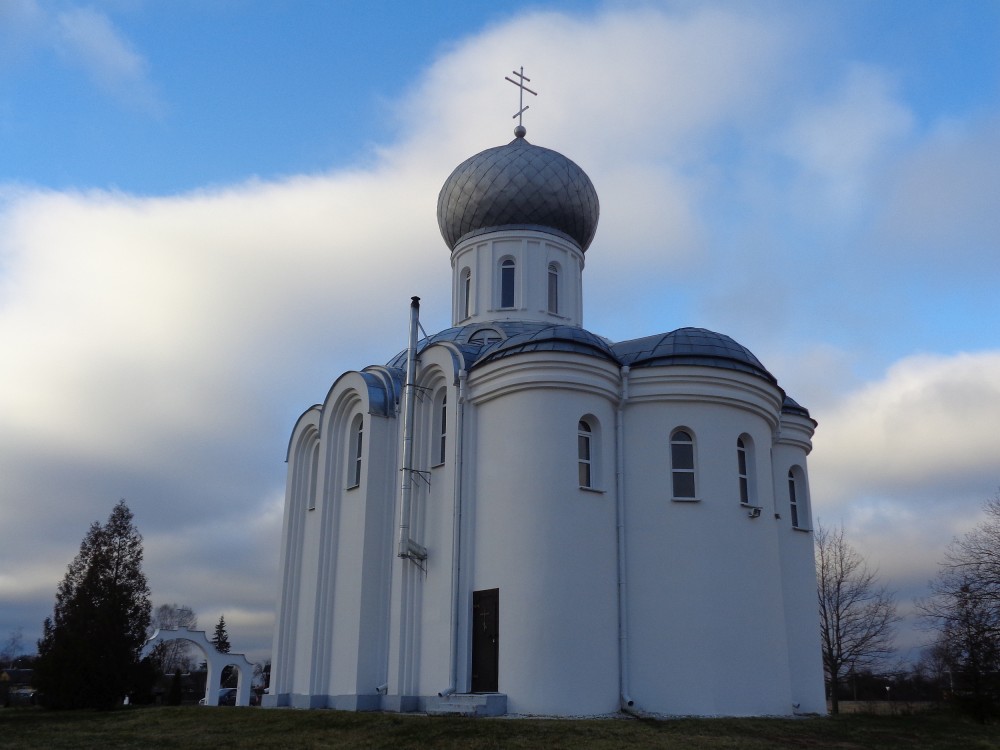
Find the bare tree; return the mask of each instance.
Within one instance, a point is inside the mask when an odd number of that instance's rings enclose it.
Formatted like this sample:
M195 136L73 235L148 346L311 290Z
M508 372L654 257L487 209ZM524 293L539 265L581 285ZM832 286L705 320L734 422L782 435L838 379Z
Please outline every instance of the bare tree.
M978 598L1000 604L1000 492L984 504L986 518L970 532L954 540L948 551L944 568L960 575L971 587L973 592Z
M171 674L176 671L190 671L196 663L191 644L183 640L173 640L160 643L154 651L153 658L158 661L161 671L166 674ZM150 628L151 633L156 630L174 630L185 627L191 629L197 628L197 617L191 607L174 603L161 605L153 612Z
M0 650L0 667L13 667L16 659L23 654L23 629L19 627L9 632L9 636Z
M893 594L878 582L877 570L872 570L861 555L846 541L842 527L831 530L819 525L815 534L817 561L818 595L824 668L830 692L832 713L839 714L838 684L844 673L870 667L893 651L894 626L899 620Z
M955 689L954 696L965 709L983 721L995 709L1000 682L1000 539L1000 493L985 504L986 519L970 532L954 540L948 550L945 561L931 585L931 598L917 603L924 616L938 632L936 646L947 665L951 686Z

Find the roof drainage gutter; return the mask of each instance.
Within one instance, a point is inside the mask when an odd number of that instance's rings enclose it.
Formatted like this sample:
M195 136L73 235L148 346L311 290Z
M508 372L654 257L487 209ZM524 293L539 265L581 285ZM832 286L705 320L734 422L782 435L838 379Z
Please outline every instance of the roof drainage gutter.
M621 378L621 393L616 412L615 434L616 450L616 482L617 578L617 593L619 652L619 675L620 707L623 712L638 716L642 715L630 695L627 601L627 574L624 485L624 408L629 397L628 382L630 369L627 364L620 368Z

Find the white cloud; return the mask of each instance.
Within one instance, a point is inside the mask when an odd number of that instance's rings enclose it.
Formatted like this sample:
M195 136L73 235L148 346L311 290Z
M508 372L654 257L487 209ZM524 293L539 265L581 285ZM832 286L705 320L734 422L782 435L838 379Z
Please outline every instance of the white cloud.
M531 141L566 152L591 175L602 198L602 223L587 259L587 318L598 332L633 337L709 320L730 323L765 346L764 362L820 422L810 471L817 513L844 516L866 546L894 522L898 531L886 570L901 571L910 563L903 552L947 530L934 498L961 496L961 519L973 517L1000 452L992 427L1000 421L1000 354L906 358L869 386L858 388L857 352L844 343L842 320L815 308L821 285L841 282L816 271L816 261L836 266L808 243L828 220L804 210L794 231L783 223L787 204L855 206L911 127L909 112L881 71L847 66L827 97L816 98L795 20L693 6L675 15L650 9L605 11L589 17L533 13L487 29L441 54L398 108L401 138L383 148L374 167L270 182L250 182L171 197L143 198L107 191L57 193L8 188L0 197L0 342L17 356L0 359L0 527L17 530L0 550L0 569L27 571L0 579L0 599L47 610L56 584L90 521L104 519L120 495L127 498L144 533L154 601L191 604L207 628L224 612L232 635L245 624L257 650L269 648L286 439L294 420L343 371L386 361L404 345L409 296L423 296L423 325L429 332L449 326L449 256L435 226L436 193L453 166L476 151L510 139L517 94L501 74L522 61L540 95L525 117ZM146 62L104 15L90 9L61 15L64 49L117 93L149 86ZM900 218L924 198L905 192L951 152L930 150L899 173ZM799 169L792 181L771 176L776 141ZM874 346L896 335L875 323L864 333ZM935 230L962 218L957 202ZM879 374L895 352L865 366ZM852 212L839 217L854 232Z
M44 14L36 0L5 0L0 6L0 70L20 60L34 45L34 40L40 35L44 25Z
M881 165L894 147L898 147L913 127L913 115L898 99L888 76L879 69L856 64L851 66L835 91L802 107L795 115L783 139L781 150L803 167L805 178L813 189L819 188L829 207L836 211L835 219L840 220L861 208L870 193L873 168Z
M979 278L984 274L994 278L1000 275L1000 267L995 261L997 248L1000 244L1000 218L996 198L1000 191L1000 119L994 116L972 124L952 120L941 124L896 167L889 182L887 206L878 231L878 241L889 246L892 258L934 267L936 273L967 273L972 269Z
M1000 474L1000 381L1000 352L983 352L972 354L946 355L917 355L904 359L890 369L883 380L868 385L846 396L839 404L819 416L823 425L816 438L817 454L814 465L830 478L831 486L822 488L844 501L868 487L869 491L889 487L919 487L933 481Z
M853 542L878 566L887 579L915 587L932 578L950 540L971 528L981 517L981 506L1000 482L1000 352L982 352L952 355L914 355L898 362L880 379L844 394L839 401L812 411L819 423L810 460L810 481L815 513L827 526L843 522Z
M56 14L52 20L55 48L68 60L82 67L93 82L107 93L149 114L157 115L162 112L163 106L149 77L147 61L121 33L108 16L91 7L72 7Z

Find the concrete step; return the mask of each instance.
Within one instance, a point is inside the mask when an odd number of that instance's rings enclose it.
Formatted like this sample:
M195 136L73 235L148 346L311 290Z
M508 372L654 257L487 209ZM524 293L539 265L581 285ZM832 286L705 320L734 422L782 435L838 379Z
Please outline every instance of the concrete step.
M498 693L477 693L473 694L453 694L442 697L431 697L427 699L425 710L428 715L494 716L506 715L507 695Z

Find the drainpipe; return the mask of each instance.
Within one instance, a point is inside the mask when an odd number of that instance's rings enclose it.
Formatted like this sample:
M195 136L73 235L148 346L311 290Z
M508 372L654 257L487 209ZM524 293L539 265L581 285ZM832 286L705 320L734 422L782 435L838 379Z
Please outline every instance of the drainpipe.
M464 429L464 420L467 374L466 369L461 369L458 374L459 382L456 415L455 439L453 525L452 574L451 653L450 685L438 694L441 698L456 692L458 683L458 635L460 627L461 596L460 591L462 500L463 481Z
M413 443L415 403L416 350L419 321L419 297L415 296L411 298L410 313L410 324L403 398L404 410L402 456L400 517L398 537L397 556L401 558L426 559L426 550L411 539L409 531L412 493Z
M625 487L624 474L624 407L629 397L628 386L629 366L625 365L621 367L621 393L616 412L615 434L616 442L616 519L617 541L617 572L619 656L620 670L619 675L620 707L623 712L640 715L640 710L634 707L634 702L629 693L629 656L628 641L626 547L624 491Z

